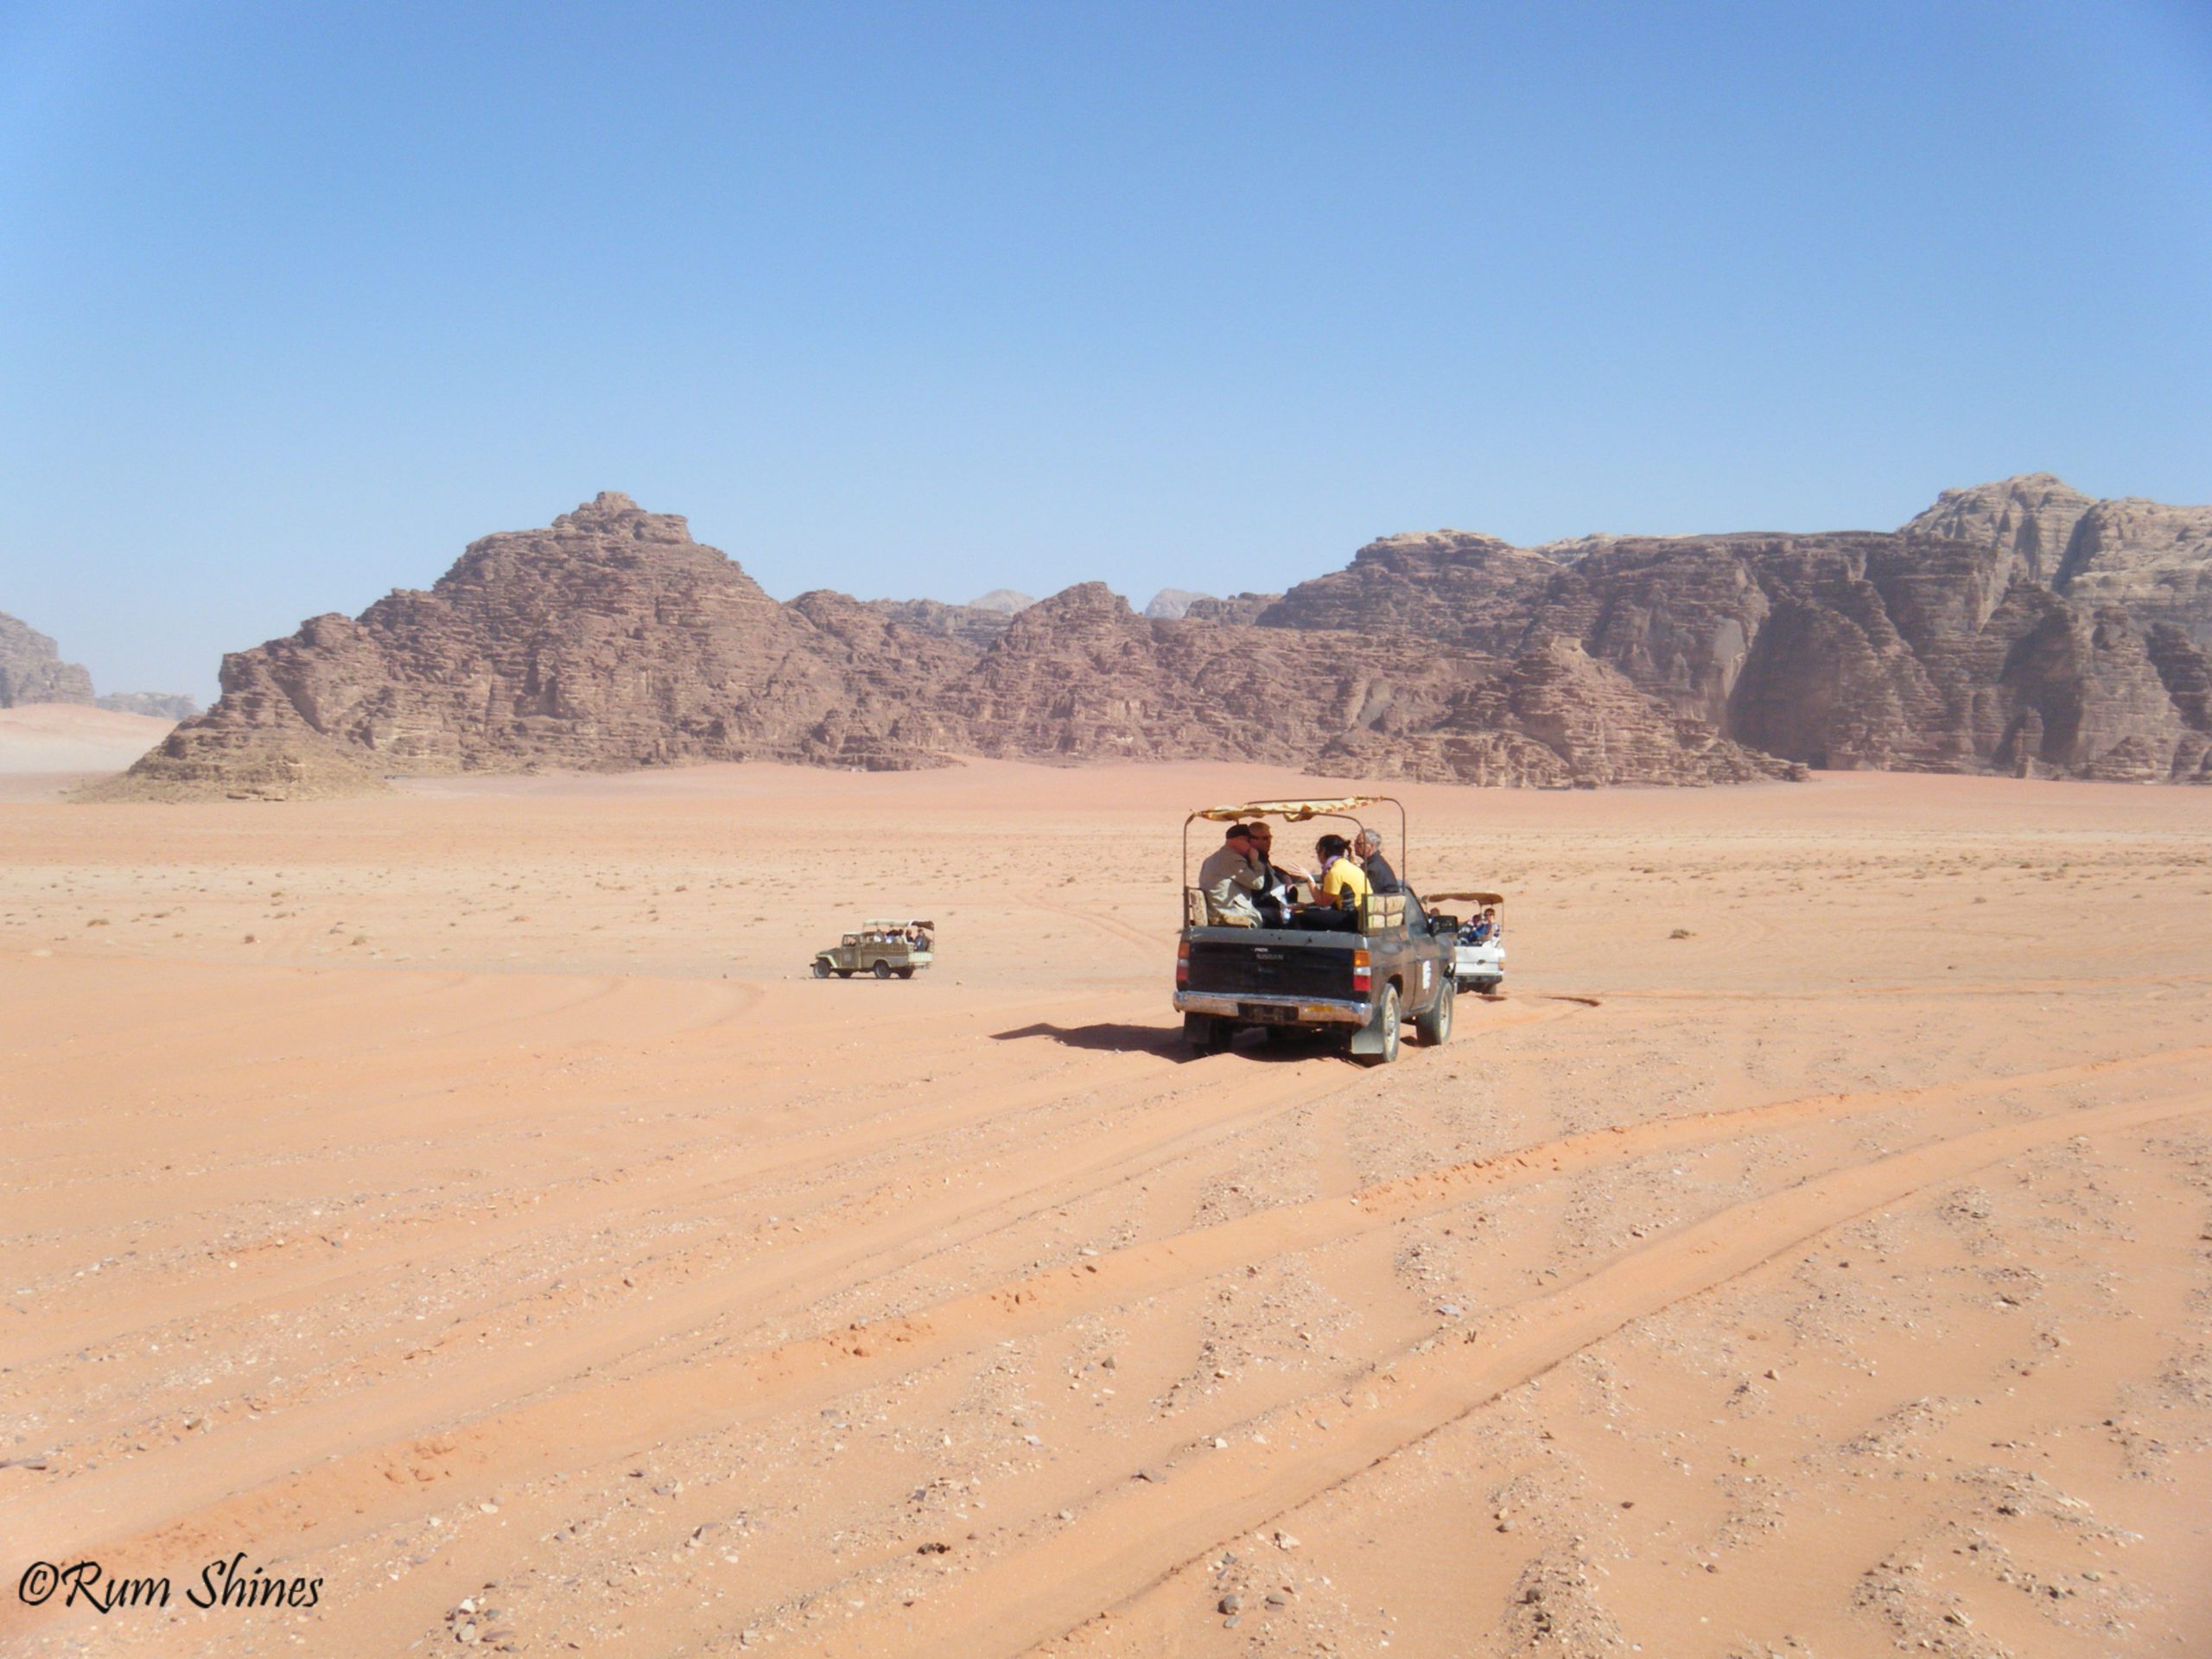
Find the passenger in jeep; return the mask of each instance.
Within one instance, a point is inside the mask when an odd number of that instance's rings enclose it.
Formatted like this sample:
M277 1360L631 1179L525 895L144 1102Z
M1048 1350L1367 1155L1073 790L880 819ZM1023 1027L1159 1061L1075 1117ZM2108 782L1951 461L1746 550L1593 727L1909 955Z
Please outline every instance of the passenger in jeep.
M1231 823L1225 831L1224 845L1209 855L1199 868L1198 881L1205 896L1209 925L1256 927L1262 919L1254 898L1263 884L1260 868L1255 857L1250 825L1242 822Z
M1253 896L1264 925L1277 927L1289 925L1292 917L1294 881L1312 885L1315 878L1296 865L1276 865L1272 859L1272 830L1265 821L1254 821L1248 826L1254 857L1262 876L1262 885Z
M1314 848L1321 867L1316 890L1319 902L1298 911L1294 925L1316 931L1357 931L1358 927L1358 903L1370 891L1365 873L1351 855L1349 842L1343 836L1332 834L1321 836Z

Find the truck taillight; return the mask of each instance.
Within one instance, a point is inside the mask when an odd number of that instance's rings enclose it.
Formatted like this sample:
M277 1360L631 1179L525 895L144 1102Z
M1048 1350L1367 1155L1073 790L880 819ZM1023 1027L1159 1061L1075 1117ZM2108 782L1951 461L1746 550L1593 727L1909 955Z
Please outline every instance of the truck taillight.
M1176 986L1179 990L1187 989L1189 982L1189 941L1179 941L1176 967Z
M1363 948L1352 952L1351 988L1357 993L1370 993L1372 988L1371 960L1370 952Z

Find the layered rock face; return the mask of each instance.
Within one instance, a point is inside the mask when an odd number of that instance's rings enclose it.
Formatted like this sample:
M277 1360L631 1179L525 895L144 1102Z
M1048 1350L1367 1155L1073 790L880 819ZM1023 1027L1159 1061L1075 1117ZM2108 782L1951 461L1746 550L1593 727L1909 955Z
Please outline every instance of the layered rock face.
M557 766L600 769L760 758L873 768L933 766L959 753L1068 759L1237 758L1402 776L1557 784L1635 779L1694 783L1787 774L1788 766L1746 752L1574 650L1571 671L1556 646L1516 664L1405 632L1364 632L1255 626L1276 595L1198 601L1185 619L1141 618L1100 584L1084 584L1040 603L990 608L857 600L821 590L779 605L722 553L693 542L683 520L606 493L541 531L499 534L474 543L429 592L396 592L358 617L318 616L291 636L225 659L222 698L98 795L270 798L355 792L392 775Z
M1360 549L1347 569L1297 585L1257 618L1264 626L1426 634L1497 655L1516 650L1527 631L1529 612L1560 566L1541 553L1514 547L1493 537L1457 530L1384 537Z
M988 647L1006 629L1014 612L972 605L957 605L924 599L902 601L882 600L857 601L885 618L914 631L961 642L979 650Z
M0 709L39 702L93 704L106 710L181 721L198 713L197 701L187 696L145 692L114 693L95 696L91 676L82 665L61 660L56 643L12 616L0 613Z
M2103 779L2204 781L2208 727L2198 696L2212 631L2212 510L2092 499L2047 474L2032 474L1946 494L1898 531L1657 538L1599 537L1528 550L1459 531L1390 538L1363 550L1348 570L1296 587L1261 618L1269 625L1360 631L1410 628L1441 640L1510 654L1539 636L1571 638L1642 690L1743 745L1814 766L2036 772Z
M875 768L942 765L949 756L1256 760L1335 773L1531 785L1705 784L1802 774L1807 766L2006 772L2145 781L2212 780L2212 696L2206 510L2090 500L2043 474L1952 493L1898 531L1657 538L1604 536L1528 550L1463 531L1389 537L1362 549L1349 568L1278 594L1189 599L1180 616L1140 616L1099 583L1082 584L1037 604L1002 593L964 607L810 593L781 605L677 518L606 493L545 528L477 541L429 592L397 592L357 618L320 616L290 637L225 659L222 697L111 787L112 794L276 795L358 791L390 774L538 767L612 768L755 758Z
M713 760L774 759L874 766L933 764L931 752L889 731L908 697L901 664L925 681L973 656L957 642L911 630L839 595L810 606L778 604L722 553L694 542L682 517L645 512L626 496L607 493L541 531L499 534L475 542L429 592L397 591L353 620L335 613L309 620L295 635L225 658L219 703L180 728L109 792L264 796L352 791L378 776L543 766L614 769Z
M1024 612L975 669L949 684L940 701L938 730L961 734L973 751L995 756L1258 760L1365 776L1554 786L1621 782L1703 784L1791 776L1789 766L1727 741L1703 722L1677 715L1568 640L1540 640L1510 664L1463 649L1428 646L1417 637L1140 617L1101 583L1075 587Z
M55 642L12 616L0 613L0 709L36 702L92 703L94 700L92 679L83 666L61 661Z

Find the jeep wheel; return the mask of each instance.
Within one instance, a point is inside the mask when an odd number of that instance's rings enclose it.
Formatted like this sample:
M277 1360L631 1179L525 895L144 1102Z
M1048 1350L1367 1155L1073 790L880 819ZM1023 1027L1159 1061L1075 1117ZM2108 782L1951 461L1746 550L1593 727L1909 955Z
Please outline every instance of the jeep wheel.
M831 970L830 963L817 959L812 965L812 976L818 979L825 979L830 976Z
M1437 997L1430 1010L1415 1017L1415 1028L1420 1043L1424 1046L1440 1046L1448 1040L1452 1024L1455 989L1452 981L1447 977L1440 985Z
M874 977L879 980L887 980L891 977L892 970L890 963L887 961L880 959L874 963L871 970Z
M912 978L915 971L915 968L911 964L899 967L896 970L899 978L907 980Z
M836 970L838 977L842 979L849 979L853 976L854 969L841 968Z
M1372 1066L1392 1063L1398 1058L1402 1041L1400 1002L1396 986L1386 986L1370 1027L1376 1045L1376 1052L1355 1052L1355 1058L1362 1064Z

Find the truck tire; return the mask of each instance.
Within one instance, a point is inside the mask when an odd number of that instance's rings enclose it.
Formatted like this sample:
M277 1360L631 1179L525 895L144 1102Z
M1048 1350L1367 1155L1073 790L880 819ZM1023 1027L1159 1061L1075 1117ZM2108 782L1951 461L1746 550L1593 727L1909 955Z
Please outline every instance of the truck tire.
M879 958L873 965L871 971L877 980L887 980L891 977L892 970L890 963L887 961Z
M903 980L910 980L913 976L915 969L912 965L904 965L896 969L897 976Z
M1184 1025L1185 1037L1190 1046L1200 1056L1225 1051L1233 1040L1235 1027L1230 1022L1211 1015L1186 1012Z
M831 969L829 963L817 959L812 965L812 974L815 978L826 980L830 975Z
M836 970L838 977L842 979L849 979L853 976L854 969L840 968Z
M1415 1028L1419 1041L1424 1046L1440 1046L1448 1040L1452 1024L1455 988L1452 980L1447 976L1441 981L1435 1001L1429 1010L1415 1017Z
M1396 986L1393 984L1385 987L1370 1028L1376 1038L1376 1052L1354 1052L1354 1058L1362 1064L1371 1066L1393 1063L1398 1057L1402 1041L1400 1002Z

